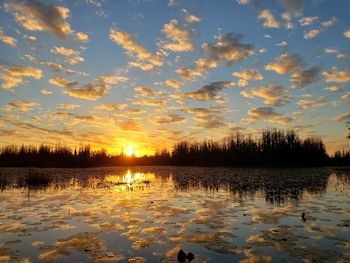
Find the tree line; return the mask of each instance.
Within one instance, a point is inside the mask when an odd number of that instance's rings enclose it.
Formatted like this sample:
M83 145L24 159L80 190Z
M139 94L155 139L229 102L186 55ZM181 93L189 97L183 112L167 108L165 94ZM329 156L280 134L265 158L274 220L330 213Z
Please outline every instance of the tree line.
M245 136L239 133L231 136L222 142L212 141L204 141L200 143L195 143L184 141L176 143L171 151L166 149L156 152L154 155L138 157L134 156L129 157L124 154L112 155L108 154L105 150L96 151L92 151L90 146L82 146L73 150L68 147L58 145L53 147L48 145L32 146L22 145L20 148L14 145L4 146L0 151L0 166L5 167L82 167L151 165L199 166L266 166L270 167L279 166L313 166L336 165L350 165L350 151L336 152L334 156L327 155L325 146L321 138L309 138L303 139L298 136L295 131L291 130L266 129L262 131L260 138L254 139L250 136Z

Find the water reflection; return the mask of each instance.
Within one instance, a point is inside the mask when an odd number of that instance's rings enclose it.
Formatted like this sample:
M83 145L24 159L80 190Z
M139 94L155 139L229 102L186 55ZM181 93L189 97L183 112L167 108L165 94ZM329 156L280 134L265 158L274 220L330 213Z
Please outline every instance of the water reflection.
M136 167L128 168L62 169L0 169L0 261L23 262L51 261L64 262L115 262L119 261L140 262L176 262L177 252L181 249L195 254L195 262L233 262L307 261L312 262L349 261L350 238L350 205L350 170L325 168L319 169L250 169L155 167Z

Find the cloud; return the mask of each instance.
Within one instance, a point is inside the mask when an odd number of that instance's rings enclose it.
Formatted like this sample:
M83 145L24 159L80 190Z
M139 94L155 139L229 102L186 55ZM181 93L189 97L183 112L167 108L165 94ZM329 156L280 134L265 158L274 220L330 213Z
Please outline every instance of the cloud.
M338 71L336 67L332 67L332 69L328 71L322 73L323 77L324 77L326 82L329 83L327 82L343 83L350 82L350 71Z
M335 48L326 48L325 47L324 52L328 54L336 53L340 52Z
M186 119L185 118L178 115L172 114L171 114L164 116L160 116L150 119L151 122L158 125L169 124L176 124L181 123L186 121Z
M53 94L53 92L49 90L45 89L42 89L40 92L45 95L49 95Z
M178 81L171 79L167 80L164 82L164 84L177 90L180 89L181 85L182 84Z
M237 0L237 3L240 5L246 5L250 4L251 1L249 0Z
M239 82L236 84L240 87L244 87L248 85L248 81L253 80L262 80L263 78L263 77L259 72L259 71L251 69L243 69L243 70L235 72L232 73L233 76L240 78Z
M282 4L291 18L296 17L302 15L304 6L304 0L282 0Z
M213 82L209 84L204 86L200 89L196 91L191 92L187 92L183 94L183 97L198 100L211 100L216 98L218 93L219 92L224 89L232 86L234 84L230 81L220 81L218 82Z
M265 27L272 28L276 28L276 29L280 27L280 25L279 23L274 17L270 10L269 10L266 9L261 11L258 17L258 19L263 19L264 21L263 26Z
M76 34L76 38L80 41L85 43L89 42L89 37L86 33L82 32L77 32Z
M253 88L253 89L249 91L245 91L241 92L242 95L249 98L260 97L264 99L264 103L269 105L280 106L285 104L289 102L290 101L290 97L288 94L287 96L288 90L282 86L275 84L269 84L260 88Z
M84 61L84 60L83 56L82 58L79 51L76 51L72 49L63 47L64 46L59 47L55 46L54 47L50 52L57 55L61 55L65 57L67 57L66 58L65 62L71 65L73 65Z
M39 103L35 102L21 101L17 101L19 102L12 102L8 103L4 106L4 110L7 111L8 111L27 112L33 110L33 108L39 106Z
M350 120L350 113L343 113L345 114L341 114L334 117L333 120L340 121L342 122Z
M101 76L97 79L107 84L116 85L121 83L125 83L128 79L127 77L121 76L108 75L105 75Z
M97 109L100 109L110 111L115 111L127 108L129 106L126 104L102 104L94 107Z
M333 26L337 21L336 17L333 16L330 20L324 21L321 23L323 27L327 28Z
M70 96L81 99L94 101L103 96L109 94L110 87L107 85L102 83L98 83L96 84L86 84L79 88L69 88L64 91L64 93L68 94Z
M128 120L119 125L120 128L125 131L141 131L142 129L142 128L141 124L136 122L133 120Z
M188 69L180 68L176 70L176 71L183 80L188 81L192 80L198 77L204 77L207 73L209 69L212 69L217 67L218 65L217 61L213 59L207 59L201 58L196 61L196 66L192 68Z
M274 108L272 107L254 107L248 111L248 116L250 117L240 120L243 122L248 124L249 123L253 123L258 120L266 120L280 117L283 115L281 114L276 112Z
M316 29L315 29L311 29L311 30L304 32L304 39L310 39L315 38L318 34L319 36L320 30Z
M45 66L51 70L57 72L61 72L63 67L61 66L63 65L54 62L48 61L44 61L40 62L40 64Z
M290 117L282 117L278 118L275 118L268 121L272 123L285 124L283 125L288 124L295 121L297 119Z
M146 113L146 111L138 109L127 109L129 110L125 111L126 114L130 114L133 115Z
M163 49L168 49L175 52L179 52L192 51L194 48L191 42L191 32L188 28L179 26L177 21L178 20L174 19L169 22L170 23L165 24L162 30L161 30L165 35L171 42L170 43L166 42L162 44Z
M305 26L309 26L311 25L318 20L318 17L316 16L311 16L309 17L304 17L299 20L300 25L304 27Z
M147 71L151 71L162 66L163 64L160 54L153 54L147 50L142 46L134 41L133 37L130 33L126 32L119 31L114 28L110 28L109 33L110 40L118 44L125 50L127 55L132 58L137 60L129 63L131 66L140 68L142 70Z
M15 38L8 36L6 36L3 32L2 28L0 28L0 41L1 41L8 45L12 47L16 47L17 43L17 40Z
M340 53L335 56L339 59L350 59L350 54L349 53L345 54L344 53Z
M15 19L21 26L27 30L32 31L47 31L51 33L58 38L63 39L74 32L71 28L70 24L65 21L69 16L70 11L68 8L60 6L55 6L51 4L46 4L36 0L29 0L24 3L22 2L12 1L4 4L4 10L12 12Z
M344 33L344 35L345 37L350 39L350 29L347 29Z
M70 88L77 85L78 83L74 81L70 81L62 77L54 77L56 78L51 78L47 81L51 84L64 88Z
M152 89L141 86L139 86L134 89L134 90L143 96L151 96L155 95L154 89L153 91Z
M337 92L342 91L342 88L338 86L333 86L329 87L325 88L325 89L330 91L333 92Z
M161 100L142 100L133 102L134 106L135 105L152 106L153 107L161 106L165 104L166 104L166 100L159 99Z
M253 45L240 43L242 37L240 34L228 33L224 35L219 35L217 38L217 43L213 44L205 43L202 45L202 49L207 52L212 59L218 61L222 61L228 63L238 62L242 61L254 53L253 50Z
M322 96L317 99L306 99L298 101L297 104L300 108L306 109L312 106L322 106L324 105L326 101L325 97Z
M3 81L2 85L1 85L3 89L12 89L23 83L23 77L31 77L35 79L40 79L42 76L42 70L31 67L17 66L8 67L0 65L0 77Z
M276 58L274 61L270 63L265 66L265 70L274 71L280 75L289 74L300 70L303 64L301 59L298 55L285 53Z
M274 45L283 47L285 46L288 46L288 42L284 41L277 43Z
M201 18L198 17L192 14L190 14L186 13L185 18L185 20L189 23L197 23L201 21Z
M348 93L344 94L342 97L341 95L341 100L349 103L350 101L350 93Z
M66 136L70 136L70 137L74 136L74 133L71 131L66 129L62 130L57 130L42 128L38 126L32 124L20 122L17 122L16 125L18 127L25 129L26 131L31 130L35 130L40 132L41 133L52 135Z
M301 89L308 85L309 85L317 81L320 72L320 68L316 66L314 66L309 68L295 73L291 76L290 81L293 85L293 88L297 89Z
M55 107L59 110L72 110L76 108L80 107L80 105L74 104L59 104Z

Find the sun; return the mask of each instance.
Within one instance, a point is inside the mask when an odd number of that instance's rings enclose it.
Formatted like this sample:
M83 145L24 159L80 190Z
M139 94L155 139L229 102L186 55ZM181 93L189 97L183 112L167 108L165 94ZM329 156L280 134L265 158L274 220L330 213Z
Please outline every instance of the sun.
M126 156L130 157L134 155L134 153L133 148L130 144L125 150L124 152Z

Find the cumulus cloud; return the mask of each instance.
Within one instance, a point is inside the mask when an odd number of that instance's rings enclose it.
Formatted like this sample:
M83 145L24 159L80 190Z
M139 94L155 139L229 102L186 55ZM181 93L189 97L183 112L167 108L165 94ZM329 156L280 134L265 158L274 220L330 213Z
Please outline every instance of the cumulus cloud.
M77 85L78 83L74 81L70 81L62 77L54 77L56 78L51 78L47 81L51 84L64 88L70 88Z
M283 47L288 46L288 42L284 41L274 44L277 46L279 46Z
M325 79L326 82L328 82L343 83L350 82L350 71L337 71L339 70L335 67L332 67L332 69L328 71L323 72L322 74Z
M110 87L108 85L101 83L97 83L93 84L86 84L81 87L77 88L70 88L65 90L64 93L68 94L70 96L81 99L94 101L103 96L109 94Z
M347 29L344 33L344 35L345 37L350 39L350 29Z
M232 73L233 76L240 78L240 79L237 85L240 87L243 87L248 85L248 81L253 80L262 80L263 78L263 77L259 72L258 70L250 69L243 69L243 70L235 72Z
M338 86L330 86L332 87L327 87L326 90L328 90L332 92L337 92L342 91L342 88Z
M149 88L143 87L144 86L139 86L134 89L137 93L138 93L143 96L151 96L155 95L155 91Z
M8 36L5 35L2 28L0 26L0 41L1 41L8 45L12 47L16 47L17 43L17 40L15 38Z
M150 106L155 107L161 106L165 104L166 104L166 100L162 99L158 99L160 100L146 100L134 101L133 104L136 105Z
M304 99L297 102L297 105L301 108L306 109L313 106L323 106L325 104L326 100L324 96L322 96L317 99Z
M348 93L344 94L342 97L341 95L341 100L349 103L350 101L350 93Z
M39 106L39 103L35 102L21 101L17 101L19 102L12 102L8 103L4 106L4 110L7 111L8 111L27 112L31 110L35 107Z
M72 110L76 108L80 107L80 105L74 104L59 104L55 107L59 110Z
M40 92L45 95L49 95L53 94L53 92L49 90L45 89L42 89Z
M343 113L345 114L341 114L334 117L333 119L337 121L341 121L342 122L350 120L350 113Z
M60 6L55 6L51 4L46 4L41 2L37 0L29 0L26 2L22 2L14 1L8 2L4 4L4 10L12 12L15 19L21 26L27 30L32 31L47 31L51 33L57 37L63 39L74 32L71 28L70 24L65 20L69 18L70 11L68 8Z
M250 117L240 120L244 123L253 123L258 120L267 120L281 117L283 115L281 114L276 112L274 108L272 107L254 107L248 111L248 116Z
M292 18L299 16L301 16L303 12L304 4L304 0L282 0L282 4L286 10L289 16Z
M167 80L164 82L164 84L177 90L180 89L181 85L182 84L178 81L171 79Z
M302 66L303 65L302 60L297 54L293 54L285 53L276 58L273 62L270 63L265 66L265 70L274 71L277 73L282 75L287 74L293 73L300 70Z
M304 27L305 26L309 26L311 25L318 20L318 17L316 16L311 16L309 17L304 17L299 20L300 25Z
M106 75L102 75L97 79L107 84L116 85L121 83L125 83L128 79L127 77L123 76Z
M209 84L204 86L200 89L196 91L191 92L187 92L183 94L183 97L198 100L212 100L217 98L219 92L226 88L230 87L234 84L230 81L221 81L217 82L213 82Z
M213 44L207 43L202 44L202 49L207 52L211 58L217 61L221 61L229 63L239 62L245 59L254 53L253 50L253 45L248 44L244 44L240 42L242 37L241 35L232 33L228 33L224 35L219 35L217 38L217 43Z
M163 64L160 54L154 54L147 50L142 46L135 41L130 33L126 32L119 31L114 28L110 28L109 33L110 40L118 44L125 50L127 55L132 58L137 60L129 63L130 66L136 67L142 70L147 71L151 71L162 66Z
M336 17L333 16L330 20L324 21L321 23L323 27L327 28L333 26L337 21Z
M269 84L259 88L253 88L252 90L248 91L242 91L241 94L245 97L249 98L260 97L264 99L264 103L270 105L278 106L283 105L289 102L290 101L290 97L288 94L288 90L282 86L281 85L273 84Z
M189 23L198 23L202 20L199 17L189 13L186 9L182 9L183 13L184 11L185 16L185 20Z
M168 49L175 52L179 52L192 51L194 48L191 42L191 32L189 28L179 26L178 22L175 18L168 23L167 24L166 23L161 31L165 34L166 38L173 42L166 42L162 44L163 49Z
M125 131L141 131L142 129L142 125L140 123L136 122L133 120L128 120L124 122L119 125L120 128Z
M40 79L42 76L42 70L31 67L18 66L14 66L10 67L0 65L0 77L3 81L2 85L1 85L3 89L12 89L23 83L23 77L31 77L35 79Z
M110 111L116 111L127 108L129 106L126 104L113 104L110 103L106 104L102 104L94 107L97 109L105 110Z
M65 62L71 65L73 65L77 63L85 61L83 57L81 57L80 52L69 48L66 48L62 46L60 47L54 46L51 50L50 52L57 55L61 55L65 57L67 57L66 58Z
M264 20L263 25L264 27L273 28L279 28L280 26L279 22L275 19L271 11L266 9L264 10L262 10L259 14L258 19L260 19Z
M175 114L170 114L168 115L162 116L158 116L151 119L149 120L153 123L158 125L171 124L176 124L185 122L186 120L185 118Z
M312 39L319 35L320 31L321 30L315 29L311 29L311 30L304 32L304 39Z
M54 62L48 61L41 61L40 64L47 67L49 69L56 72L61 72L63 67L61 66L63 65Z
M316 66L314 66L307 69L299 71L291 75L290 81L295 89L300 89L317 81L320 72L320 68Z
M82 32L77 32L76 34L76 38L80 41L85 43L89 42L89 37L86 33Z

